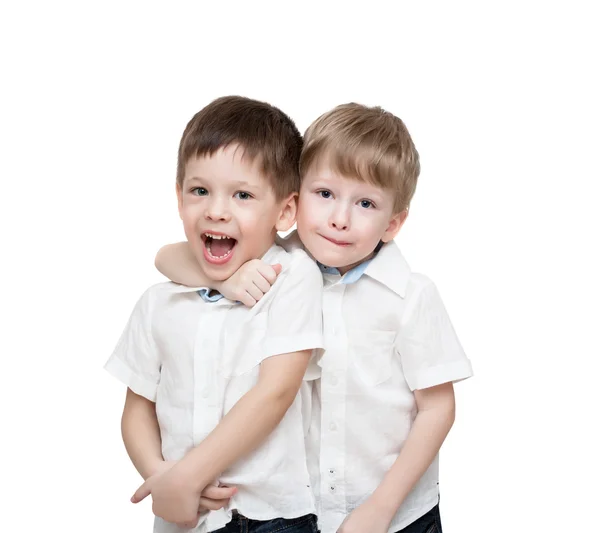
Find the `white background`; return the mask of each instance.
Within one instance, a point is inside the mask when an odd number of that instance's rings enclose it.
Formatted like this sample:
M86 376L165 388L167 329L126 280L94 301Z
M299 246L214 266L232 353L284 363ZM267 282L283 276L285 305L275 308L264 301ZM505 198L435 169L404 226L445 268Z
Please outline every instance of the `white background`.
M314 118L335 105L350 101L382 106L403 117L421 154L422 173L409 220L397 239L412 266L436 281L477 376L457 386L458 419L441 453L442 510L445 533L597 530L598 439L599 275L599 56L598 18L590 2L377 2L361 2L215 2L21 2L0 7L1 92L0 145L2 259L1 330L1 531L52 529L66 532L151 531L150 503L135 507L127 501L139 481L121 443L119 421L125 390L102 369L137 298L148 285L163 280L152 265L159 246L182 239L174 188L177 143L188 118L215 97L235 93L269 101L289 113L303 131Z

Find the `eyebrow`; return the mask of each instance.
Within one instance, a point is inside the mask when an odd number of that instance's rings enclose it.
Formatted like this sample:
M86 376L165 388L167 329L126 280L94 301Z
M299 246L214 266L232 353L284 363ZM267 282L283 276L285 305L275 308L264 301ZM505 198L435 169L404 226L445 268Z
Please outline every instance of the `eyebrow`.
M258 185L253 185L246 181L242 180L236 180L231 183L237 187L243 187L250 188L258 190L262 188ZM191 177L186 179L187 182L201 182L205 181L204 178L197 176L193 176Z
M379 202L384 199L385 193L381 191L379 187L373 185L374 190L368 192L364 192L364 194L360 194L357 196L363 196L368 199L373 199ZM311 188L322 189L335 189L336 187L319 177L310 183Z
M246 181L242 180L237 180L233 182L236 186L242 187L246 187L258 189L261 188L259 185L253 185Z

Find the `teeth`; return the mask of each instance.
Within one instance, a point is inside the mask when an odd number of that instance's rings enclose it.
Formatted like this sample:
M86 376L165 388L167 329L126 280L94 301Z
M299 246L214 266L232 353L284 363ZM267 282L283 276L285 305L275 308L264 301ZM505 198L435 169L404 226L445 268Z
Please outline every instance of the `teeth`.
M209 233L205 233L206 236L216 240L227 239L225 238L231 239L233 239L232 238L226 235L214 235Z

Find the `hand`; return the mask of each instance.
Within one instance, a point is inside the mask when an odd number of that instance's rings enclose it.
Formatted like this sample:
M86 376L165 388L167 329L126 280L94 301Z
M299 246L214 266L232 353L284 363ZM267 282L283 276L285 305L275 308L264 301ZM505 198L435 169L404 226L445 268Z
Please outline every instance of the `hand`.
M203 513L211 510L218 510L228 505L230 499L237 491L237 487L219 486L208 485L201 493L199 512Z
M261 299L263 295L269 291L282 269L281 264L269 265L258 259L247 261L243 266L227 280L222 283L218 289L228 300L238 301L248 307L252 307Z
M201 512L201 492L179 469L175 468L176 462L170 461L164 461L155 471L137 490L131 498L132 503L138 503L148 496L152 496L153 503L152 508L154 514L169 522L174 523L181 527L188 528L195 528L204 509Z
M337 533L387 533L391 522L391 517L388 517L383 510L367 500L348 515L337 531Z
M212 510L217 510L227 506L231 498L237 491L236 487L208 485L201 493L199 511L202 513ZM151 494L151 484L146 484L141 485L131 499L132 503L138 503ZM174 461L164 461L160 473L163 473L175 463ZM158 474L158 470L154 474Z

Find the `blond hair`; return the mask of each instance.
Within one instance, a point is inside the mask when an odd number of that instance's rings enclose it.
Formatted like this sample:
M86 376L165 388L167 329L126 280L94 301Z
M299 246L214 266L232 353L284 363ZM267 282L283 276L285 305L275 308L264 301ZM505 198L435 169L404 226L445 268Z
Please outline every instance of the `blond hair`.
M354 103L348 103L337 107L321 116L310 125L304 136L304 146L300 160L300 173L303 177L312 166L322 162L327 164L333 171L347 178L368 182L388 190L394 194L394 214L408 208L415 191L420 170L419 156L408 131L402 120L379 107L369 107Z

